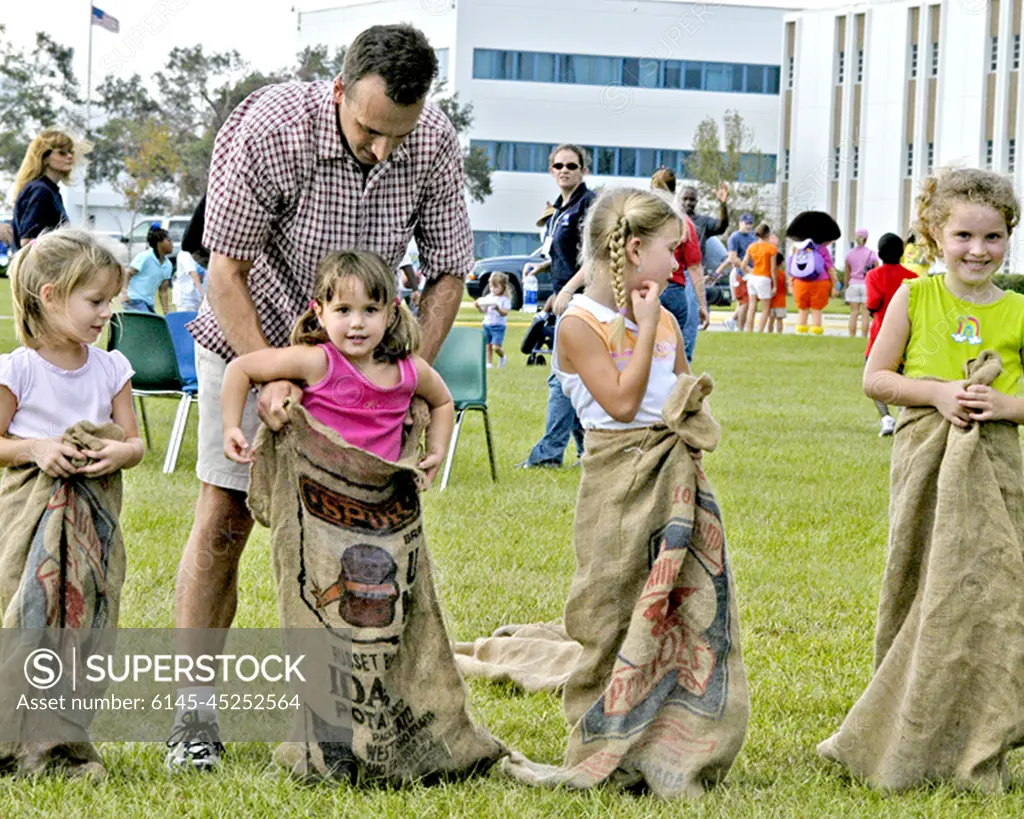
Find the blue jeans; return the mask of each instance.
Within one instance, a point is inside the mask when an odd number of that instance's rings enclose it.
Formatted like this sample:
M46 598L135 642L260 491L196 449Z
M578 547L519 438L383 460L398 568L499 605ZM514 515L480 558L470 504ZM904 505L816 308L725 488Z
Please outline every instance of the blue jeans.
M126 299L122 305L124 310L141 312L156 313L154 306L149 304L143 300L139 299Z
M685 349L688 362L692 353L692 343L688 341L686 333L691 314L694 318L694 337L697 329L698 318L696 305L690 307L690 297L693 291L693 287L686 287L670 280L667 287L660 297L661 304L675 316L683 336Z
M548 379L549 395L547 408L546 427L544 435L531 451L527 459L531 465L546 463L562 464L564 454L571 434L575 439L577 451L581 457L584 451L583 438L583 429L570 400L564 393L553 371Z
M688 363L692 361L700 323L699 306L693 285L688 285L685 289L688 308L686 324L681 326L684 341L685 353Z

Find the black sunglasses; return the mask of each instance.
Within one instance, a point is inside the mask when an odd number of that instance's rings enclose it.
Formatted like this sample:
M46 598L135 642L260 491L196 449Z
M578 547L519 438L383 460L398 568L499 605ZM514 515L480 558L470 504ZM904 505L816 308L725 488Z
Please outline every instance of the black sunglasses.
M579 169L580 165L574 162L564 163L557 162L553 163L551 167L556 170L561 170L564 168L570 171L574 171Z

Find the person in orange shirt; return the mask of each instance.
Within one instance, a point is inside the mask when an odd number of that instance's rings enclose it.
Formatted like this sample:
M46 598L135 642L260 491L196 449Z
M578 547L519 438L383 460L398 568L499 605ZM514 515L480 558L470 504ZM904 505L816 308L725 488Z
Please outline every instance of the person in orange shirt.
M778 249L778 238L773 234L769 239L776 248L776 274L775 278L776 288L774 296L772 297L768 327L768 332L782 333L785 320L787 316L787 287L785 267L785 256Z
M747 331L752 332L754 328L754 318L759 306L762 311L757 323L757 332L764 332L770 314L772 298L776 295L777 246L768 241L771 233L768 223L762 223L754 230L758 240L749 247L743 261L743 267L751 273L747 281L750 303L747 313Z

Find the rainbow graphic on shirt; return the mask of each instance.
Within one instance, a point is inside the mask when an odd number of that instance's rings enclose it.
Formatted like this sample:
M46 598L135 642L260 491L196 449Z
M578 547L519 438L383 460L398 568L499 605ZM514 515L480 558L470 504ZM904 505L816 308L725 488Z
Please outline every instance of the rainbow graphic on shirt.
M960 316L958 319L958 330L952 334L952 339L957 342L966 342L972 345L978 345L982 343L982 340L979 321L975 318L971 316Z

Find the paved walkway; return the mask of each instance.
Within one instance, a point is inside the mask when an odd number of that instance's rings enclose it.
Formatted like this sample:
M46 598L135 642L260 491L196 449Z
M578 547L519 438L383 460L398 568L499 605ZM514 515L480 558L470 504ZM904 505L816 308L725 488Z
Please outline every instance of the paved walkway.
M848 326L849 316L840 314L823 314L823 335L835 337L848 337ZM733 316L732 312L713 311L711 315L711 324L708 330L718 332L729 332L725 326L725 321ZM530 322L525 320L527 314L519 313L511 315L508 323L508 327L530 327ZM795 329L797 322L797 312L790 312L784 322L783 334L795 334ZM455 322L457 326L479 326L479 320L473 321L460 319Z

